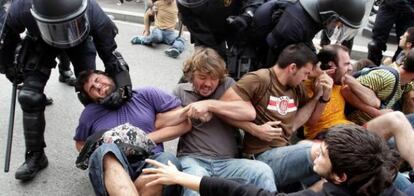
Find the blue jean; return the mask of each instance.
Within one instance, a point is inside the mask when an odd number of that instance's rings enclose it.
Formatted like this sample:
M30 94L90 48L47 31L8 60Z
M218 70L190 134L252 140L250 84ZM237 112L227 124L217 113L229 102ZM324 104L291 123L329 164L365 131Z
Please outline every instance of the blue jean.
M143 161L139 161L135 163L129 163L124 153L120 151L116 144L103 144L98 148L94 151L90 158L89 163L89 177L93 187L96 195L108 195L104 183L104 175L103 160L104 156L108 153L112 153L121 164L128 173L132 181L135 181L141 173L142 169L152 167ZM153 159L165 164L170 160L175 166L176 164L177 169L181 170L181 165L177 158L173 154L163 152L150 156L149 158ZM163 188L163 195L176 195L181 189L177 186L167 186Z
M276 191L276 187L274 181L272 169L267 165L259 161L250 160L246 159L217 159L219 160L203 158L187 156L183 156L178 158L181 162L183 172L198 176L205 176L218 177L230 179L237 181L237 182L246 184L249 183L253 184L261 188L271 191ZM199 193L188 189L184 189L184 196L199 195Z
M163 30L156 27L154 28L153 28L149 36L144 37L143 40L144 44L159 43L164 43L172 46L169 48L174 48L178 50L181 54L184 50L185 42L183 38L181 37L176 37L178 36L173 29L165 29Z
M394 181L393 184L397 189L403 192L404 191L412 184L408 178L403 175L399 172L398 172L397 176Z
M303 179L317 175L313 171L313 161L311 157L311 150L312 144L307 143L305 144L298 144L287 146L274 148L266 151L255 157L256 160L262 161L267 164L273 169L274 175L275 180L278 188L294 183L299 182Z

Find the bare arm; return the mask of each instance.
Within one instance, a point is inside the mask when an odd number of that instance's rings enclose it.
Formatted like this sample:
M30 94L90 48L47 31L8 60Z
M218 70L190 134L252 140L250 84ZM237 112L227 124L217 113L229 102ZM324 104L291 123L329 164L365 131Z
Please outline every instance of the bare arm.
M159 129L163 127L172 126L177 125L185 120L187 120L187 113L189 109L189 106L183 107L185 108L180 107L173 110L168 111L163 113L159 113L156 115L156 119L155 124L156 129Z
M414 167L414 149L412 145L412 141L414 141L414 131L410 123L404 114L400 112L390 112L372 120L367 122L366 126L368 131L373 132L380 136L386 140L392 137L396 138L395 139L397 148L400 153L402 158L403 158L410 163L411 167Z
M280 138L283 134L283 129L279 126L280 122L281 121L270 121L261 125L257 125L256 123L248 121L238 121L230 119L222 118L225 121L229 124L233 126L241 129L262 140L265 141L269 142L275 139Z
M170 126L158 129L148 134L148 137L157 144L160 143L174 139L186 133L191 130L191 123L188 121L190 120L186 120L174 126Z
M381 103L374 91L369 88L364 86L358 82L355 78L349 75L345 75L343 81L344 84L349 86L348 87L353 93L354 94L359 98L359 100L366 104L376 108L379 108Z
M354 93L348 86L344 86L341 90L341 93L344 98L346 101L348 103L355 107L357 109L366 113L372 117L376 117L384 113L379 109L372 106L365 103L356 95Z
M245 101L230 87L221 98L220 100L206 100L195 102L190 105L189 116L195 118L199 118L206 114L207 112L211 112L221 117L235 120L246 121L254 120L256 116L256 112L250 101Z
M333 80L326 72L323 72L318 78L317 83L315 88L317 92L315 93L315 97L316 96L320 95L320 91L322 91L320 98L325 101L329 101L331 97L332 94ZM327 103L321 102L318 101L310 117L307 121L308 125L312 125L318 122L324 110Z
M299 109L299 110L296 114L295 119L293 125L292 131L294 131L305 124L314 112L316 106L317 106L319 98L316 98L317 96L313 98L306 104L306 105ZM318 106L321 107L325 107L323 106ZM321 104L320 102L319 104ZM291 132L290 134L292 134Z

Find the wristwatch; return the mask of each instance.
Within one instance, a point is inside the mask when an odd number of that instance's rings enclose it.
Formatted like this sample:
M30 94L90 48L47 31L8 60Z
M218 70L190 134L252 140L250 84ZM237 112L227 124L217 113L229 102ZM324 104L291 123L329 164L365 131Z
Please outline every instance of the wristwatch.
M321 96L318 101L321 103L328 103L330 101L330 97L328 100L324 100L323 97L324 96Z

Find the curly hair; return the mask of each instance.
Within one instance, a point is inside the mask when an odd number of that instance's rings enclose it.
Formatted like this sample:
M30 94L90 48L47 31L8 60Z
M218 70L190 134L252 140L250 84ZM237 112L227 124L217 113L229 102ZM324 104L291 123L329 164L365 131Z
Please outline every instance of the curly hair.
M227 75L226 64L222 57L213 49L204 47L196 47L194 54L190 58L185 61L183 68L183 72L185 77L187 81L192 81L193 73L196 71L207 74L222 81Z

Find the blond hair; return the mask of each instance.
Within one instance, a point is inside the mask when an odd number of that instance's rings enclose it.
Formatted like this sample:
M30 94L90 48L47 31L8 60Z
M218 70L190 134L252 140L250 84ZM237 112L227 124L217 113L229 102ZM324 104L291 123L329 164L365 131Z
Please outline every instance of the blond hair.
M195 71L198 71L202 73L207 74L222 81L227 75L226 64L222 57L214 50L210 48L200 47L196 47L194 54L190 58L185 61L183 68L183 72L185 77L187 81L191 81Z

